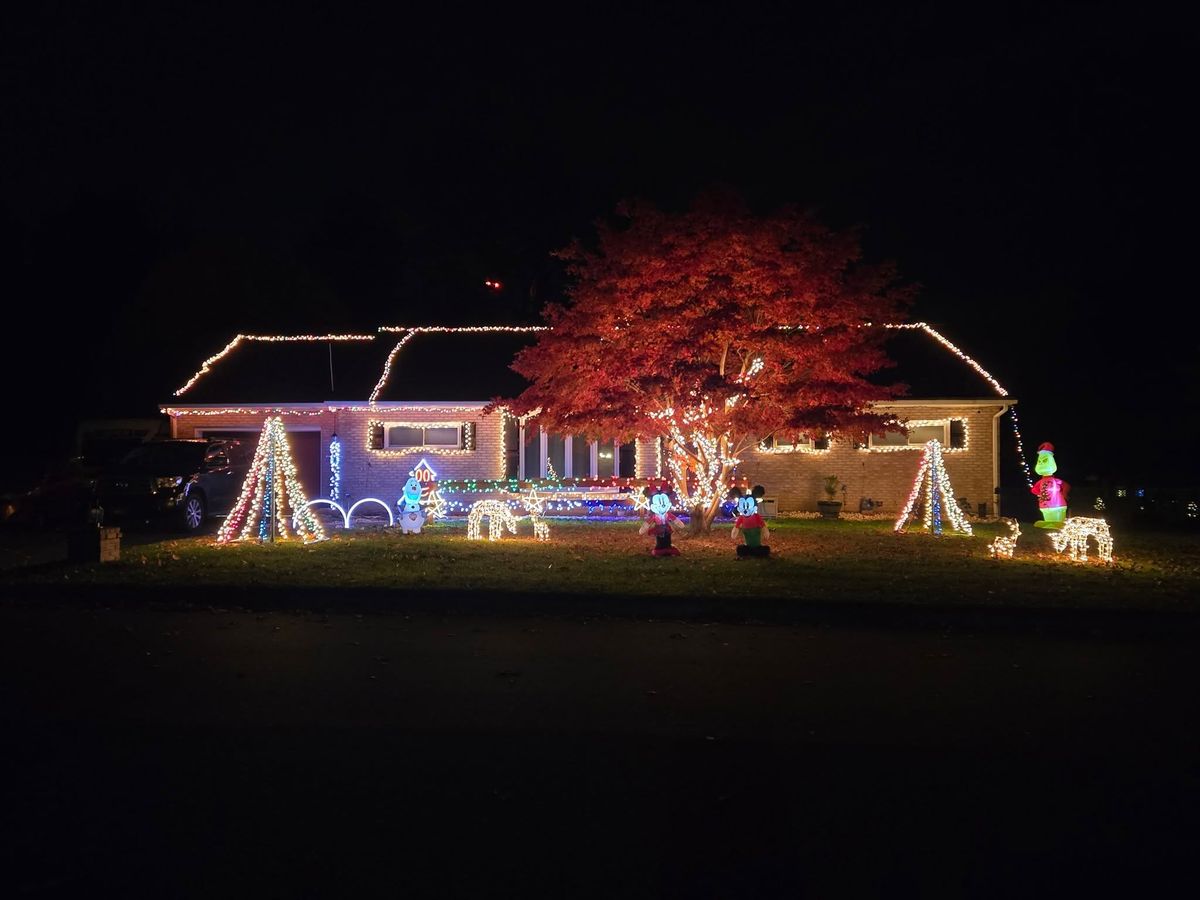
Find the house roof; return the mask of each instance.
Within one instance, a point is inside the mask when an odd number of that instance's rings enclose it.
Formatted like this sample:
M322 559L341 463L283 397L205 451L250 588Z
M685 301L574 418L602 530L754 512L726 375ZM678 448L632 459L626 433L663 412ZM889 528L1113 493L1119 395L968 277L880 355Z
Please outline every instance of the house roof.
M340 400L387 403L449 401L484 401L521 392L526 382L509 367L515 353L535 340L540 326L409 327L385 326L370 335L240 335L203 363L199 371L175 392L171 407L228 404L252 405L310 403ZM982 395L1008 396L1002 385L978 363L927 323L877 326L889 329L888 354L896 364L871 378L880 385L901 382L909 386L906 398L941 399L977 399Z
M195 375L174 392L176 400L190 404L237 403L282 403L315 402L341 397L366 398L371 392L383 367L392 343L372 334L359 335L238 335L219 352L205 361Z
M973 359L926 322L900 326L887 326L890 332L886 346L887 355L895 365L877 372L868 378L871 383L885 385L901 383L909 389L901 397L929 399L974 399L991 394L1007 397L1007 392L997 380Z

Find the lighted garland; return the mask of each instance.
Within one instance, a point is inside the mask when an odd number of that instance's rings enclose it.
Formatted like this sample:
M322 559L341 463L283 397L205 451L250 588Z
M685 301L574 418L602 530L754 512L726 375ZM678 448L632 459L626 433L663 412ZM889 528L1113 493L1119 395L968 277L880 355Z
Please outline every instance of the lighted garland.
M293 519L295 533L306 543L327 539L323 528L310 507L298 479L282 420L277 416L265 420L253 461L245 479L239 497L218 532L217 543L226 543L236 540L271 540L275 534L287 539L289 518ZM291 517L288 510L294 511Z
M456 421L399 421L372 419L367 422L366 434L367 438L366 449L371 454L386 458L397 458L416 453L447 456L472 454L475 450L475 423ZM401 448L376 448L371 445L373 429L388 427L428 428L433 427L452 427L461 429L463 444L461 448L442 448L423 446L417 446Z
M895 523L894 532L900 532L905 529L919 497L924 492L923 524L926 530L938 535L942 533L943 511L955 529L969 536L973 531L953 496L953 490L943 462L941 443L932 439L925 446L912 489L901 514Z
M342 448L340 439L335 432L331 437L329 447L330 485L330 499L336 502L341 499L341 470Z
M963 453L969 449L969 425L967 419L960 417L950 417L946 419L919 419L903 420L904 425L911 428L942 425L948 422L960 422L963 433L963 447L942 447L942 453ZM882 453L911 451L924 449L924 444L906 444L901 445L883 446L874 447L866 445L862 445L856 448L861 452Z

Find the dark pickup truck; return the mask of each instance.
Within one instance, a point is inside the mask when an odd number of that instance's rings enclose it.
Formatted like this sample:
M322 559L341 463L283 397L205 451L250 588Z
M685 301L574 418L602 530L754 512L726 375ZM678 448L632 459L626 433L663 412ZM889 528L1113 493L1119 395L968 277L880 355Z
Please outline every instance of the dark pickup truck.
M196 532L211 517L225 516L236 501L253 456L253 447L245 442L225 439L152 441L133 449L115 466L102 473L97 483L97 499L104 512L104 522L165 520L186 532Z

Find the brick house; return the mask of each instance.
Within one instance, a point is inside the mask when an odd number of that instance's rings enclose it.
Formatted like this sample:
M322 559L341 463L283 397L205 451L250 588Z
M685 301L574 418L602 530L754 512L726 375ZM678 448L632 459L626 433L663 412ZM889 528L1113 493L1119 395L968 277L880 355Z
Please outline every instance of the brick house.
M279 415L285 424L300 478L310 498L330 496L330 447L336 435L340 443L340 494L346 503L371 496L394 502L411 471L424 459L442 482L539 479L550 476L625 481L663 477L662 453L655 437L622 444L543 432L534 421L521 421L502 412L482 413L491 398L518 394L524 383L508 366L517 351L535 339L537 327L483 326L468 328L382 328L372 335L239 336L207 361L161 410L170 417L172 436L182 438L210 436L254 439L267 415ZM847 511L856 511L867 497L885 514L899 510L911 486L923 444L934 436L944 444L947 468L957 497L966 497L972 510L995 514L999 476L998 418L1016 403L984 369L924 324L897 327L888 352L899 364L885 378L910 384L909 398L878 403L877 408L905 422L910 431L871 435L865 446L838 439L785 444L771 439L744 455L738 474L766 487L779 512L815 510L827 474L840 477ZM470 357L471 366L455 365L453 361Z

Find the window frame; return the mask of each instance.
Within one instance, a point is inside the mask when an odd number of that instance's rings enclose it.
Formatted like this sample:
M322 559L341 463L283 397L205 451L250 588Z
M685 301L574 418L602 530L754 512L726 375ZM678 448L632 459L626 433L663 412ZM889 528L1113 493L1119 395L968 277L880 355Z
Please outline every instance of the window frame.
M778 453L815 451L815 440L810 436L806 436L805 441L797 443L781 443L778 434L772 434L770 441L770 449Z
M517 444L523 450L526 444L526 430L537 427L539 440L539 474L532 474L526 471L525 452L518 453L518 479L522 481L544 479L548 460L549 432L532 422L518 421ZM564 471L558 472L559 478L590 479L598 478L599 461L598 454L600 441L594 440L587 442L589 449L589 471L582 474L574 471L574 447L575 435L567 434L562 435L564 442ZM630 478L636 476L636 452L634 459L635 472L625 473L620 470L620 448L623 444L612 438L614 459L613 468L613 478Z
M921 449L929 439L916 443L912 442L912 437L911 433L905 435L907 441L903 444L875 444L876 433L872 432L868 434L867 449L879 451L899 451L909 449ZM943 433L940 442L945 449L950 450L950 427L951 417L943 419L929 420L917 420L919 424L914 425L915 428L929 428L941 425Z

